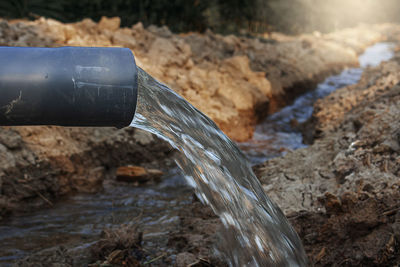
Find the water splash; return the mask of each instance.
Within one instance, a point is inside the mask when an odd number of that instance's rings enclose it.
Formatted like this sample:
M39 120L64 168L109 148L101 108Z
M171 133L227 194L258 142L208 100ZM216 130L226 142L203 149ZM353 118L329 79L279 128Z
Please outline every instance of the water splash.
M150 76L145 72L138 68L139 85L137 110L131 126L148 131L167 141L175 148L180 151L181 156L177 160L177 164L183 171L187 182L194 187L197 196L205 203L209 205L220 218L225 227L225 231L221 235L218 253L232 266L305 266L307 262L303 247L299 238L280 209L264 193L261 185L255 176L247 160L236 144L221 132L215 123L173 91Z
M132 218L140 214L144 214L140 223L144 228L144 247L154 254L166 247L170 233L176 226L177 215L172 207L176 205L185 209L191 202L191 193L181 182L181 175L174 168L167 171L167 176L163 178L163 183L151 186L135 187L118 184L105 184L105 190L98 194L80 195L73 196L67 200L56 203L52 209L38 210L19 216L13 216L0 222L0 266L12 266L15 261L29 255L40 248L50 248L60 244L61 239L63 246L78 249L88 246L98 239L99 235L105 227L112 227L131 222ZM254 142L242 144L241 148L249 158L256 162L263 162L269 158L278 156L283 154L281 148L295 149L303 145L300 132L290 126L290 122L293 118L300 122L307 120L312 112L312 105L315 100L326 95L340 87L357 82L361 75L363 68L346 69L342 74L330 77L320 84L316 89L301 96L293 104L270 116L261 124L256 127ZM364 54L360 56L360 67L375 66L377 55L381 60L386 60L393 56L393 44L387 43L379 43L367 49ZM229 243L237 242L233 236ZM171 260L175 256L171 254ZM85 209L85 213L80 212Z

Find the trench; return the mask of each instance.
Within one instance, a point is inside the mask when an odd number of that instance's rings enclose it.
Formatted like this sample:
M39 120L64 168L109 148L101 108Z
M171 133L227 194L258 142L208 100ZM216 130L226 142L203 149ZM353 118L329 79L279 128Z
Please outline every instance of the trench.
M256 126L255 132L253 138L247 142L240 143L240 147L247 155L250 161L254 164L258 164L275 157L282 156L291 150L307 147L303 139L303 133L302 126L311 116L313 112L313 105L316 100L325 97L335 90L349 85L356 84L360 79L365 68L378 66L382 61L386 61L393 57L393 52L394 44L386 42L382 42L374 45L366 49L364 53L359 56L359 68L348 68L344 70L339 74L330 76L316 86L316 88L299 96L290 104L268 117L262 122Z
M104 185L104 190L96 194L80 194L71 197L67 200L58 202L52 208L35 211L22 215L14 216L0 222L0 265L8 266L17 260L38 251L60 245L74 249L78 251L87 247L97 240L104 228L110 228L133 221L141 225L143 233L143 245L149 253L154 255L162 249L170 253L173 261L174 251L168 251L168 236L179 225L179 210L190 207L193 200L193 191L185 182L180 172L176 167L165 171L165 175L160 183L151 185L137 186L106 181ZM369 48L359 58L360 68L348 68L338 75L331 76L317 86L315 90L310 91L296 98L293 103L267 118L257 126L253 139L239 145L253 164L257 164L274 157L284 155L287 151L304 147L302 133L299 126L311 116L313 109L313 103L318 99L343 86L358 83L364 68L377 65L382 61L390 59L393 55L391 43L379 43Z

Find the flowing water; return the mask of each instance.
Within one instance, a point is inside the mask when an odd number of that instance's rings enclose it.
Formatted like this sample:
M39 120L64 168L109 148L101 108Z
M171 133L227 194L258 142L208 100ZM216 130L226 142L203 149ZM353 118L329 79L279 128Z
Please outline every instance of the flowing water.
M182 169L188 183L193 186L198 197L205 203L209 205L220 218L226 229L222 236L219 253L233 266L306 266L306 257L300 240L282 212L265 194L248 161L237 145L224 135L215 123L170 89L139 69L138 74L139 79L138 102L134 122L130 125L148 131L167 141L175 148L181 152L181 156L177 160L178 166Z
M302 132L296 125L303 123L309 119L313 112L313 105L316 100L324 97L337 89L356 83L360 80L364 68L371 66L371 67L379 65L382 61L386 61L393 57L393 52L394 44L390 43L378 43L366 49L366 50L359 58L360 68L350 68L343 70L340 74L331 76L318 85L316 89L308 92L298 97L293 104L287 106L268 117L256 127L253 139L247 142L240 144L240 148L246 153L250 161L254 164L258 164L275 157L284 155L289 150L307 147L303 142Z
M279 210L265 197L253 175L249 165L243 159L243 155L234 144L215 128L213 123L186 103L178 96L143 73L141 75L142 83L155 88L148 91L161 98L148 99L141 88L139 104L136 119L133 126L148 129L173 143L183 154L177 161L184 170L191 185L197 188L198 195L205 202L211 204L229 230L224 235L224 243L231 245L220 248L220 252L234 264L259 263L263 267L265 262L288 264L304 263L301 250L293 251L296 246L300 247L296 237ZM185 207L190 208L192 200L192 191L185 183L179 170L173 168L168 170L161 183L138 187L115 183L105 183L104 191L97 194L81 194L57 203L50 209L40 210L19 216L13 216L0 222L0 266L9 266L14 261L39 250L62 244L77 249L89 246L97 240L102 229L130 222L134 218L143 228L143 246L155 255L162 248L166 248L169 235L179 224L179 210ZM359 80L363 68L369 65L376 65L392 56L391 44L383 43L370 47L360 58L361 68L347 69L339 75L330 77L318 86L316 90L302 95L291 105L269 117L257 127L254 139L239 145L253 164L284 154L288 150L304 146L300 132L291 122L295 121L302 122L308 119L312 112L312 106L314 101L340 87L355 83ZM198 126L199 121L207 126L203 129ZM193 136L200 138L196 141Z

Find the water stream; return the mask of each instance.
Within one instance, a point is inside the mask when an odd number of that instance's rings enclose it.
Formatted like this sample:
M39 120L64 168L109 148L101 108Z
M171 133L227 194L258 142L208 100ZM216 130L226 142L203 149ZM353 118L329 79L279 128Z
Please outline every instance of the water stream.
M383 61L388 60L394 56L393 52L394 44L385 42L378 43L366 49L364 53L359 56L360 68L350 68L343 70L340 74L331 76L327 78L321 83L317 85L316 89L308 92L296 98L294 102L268 117L261 123L257 126L252 140L240 144L240 148L246 153L250 161L254 164L258 164L275 157L284 155L287 151L305 147L307 146L303 143L302 133L296 125L303 123L309 119L313 112L313 105L316 100L324 97L337 89L350 85L355 84L360 80L364 68L377 66Z
M299 240L278 208L264 194L248 163L237 146L218 130L214 123L184 101L179 96L140 71L141 86L147 88L139 90L139 106L132 126L148 130L168 141L183 153L176 161L184 171L187 181L196 191L200 199L212 206L214 210L221 218L227 229L222 235L224 240L219 248L219 253L234 265L264 266L268 264L293 265L305 265L305 260ZM77 248L90 245L104 228L129 222L142 213L139 223L144 227L143 243L145 247L156 252L161 247L167 247L168 234L179 224L178 212L180 208L192 205L192 189L187 186L180 171L175 168L169 170L161 183L153 185L137 187L111 183L106 184L104 192L96 194L83 194L74 196L67 200L55 204L53 208L12 217L0 223L0 265L5 266L35 251L61 244ZM346 69L339 75L329 77L314 90L299 97L294 103L269 117L257 127L253 140L239 145L252 163L259 163L269 158L281 155L286 151L304 146L300 131L292 126L294 120L300 123L308 119L311 114L314 101L343 86L355 83L359 80L364 67L377 64L392 57L392 44L380 43L369 48L360 58L361 68Z
M139 83L138 104L134 120L131 126L148 131L167 141L181 153L177 161L178 166L182 169L188 183L194 188L197 195L204 203L210 205L213 210L220 218L227 230L221 235L219 254L233 266L306 266L306 257L300 240L282 212L265 194L248 161L237 145L233 142L219 130L215 123L170 89L139 69Z

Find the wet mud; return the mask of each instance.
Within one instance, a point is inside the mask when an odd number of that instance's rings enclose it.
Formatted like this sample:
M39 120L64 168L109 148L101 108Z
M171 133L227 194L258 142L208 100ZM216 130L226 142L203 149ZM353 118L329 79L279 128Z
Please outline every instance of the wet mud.
M39 210L41 218L32 224L32 229L46 223L46 213L71 200L81 203L101 194L109 194L105 207L114 212L106 213L109 220L96 224L71 238L59 234L44 240L26 239L21 231L18 243L27 250L21 254L10 247L0 264L22 266L223 266L224 262L215 254L213 248L218 242L218 233L224 229L219 220L208 207L201 204L179 176L167 171L175 168L171 148L153 136L134 129L91 129L48 127L4 128L0 128L0 231L9 233L10 220ZM267 193L284 211L300 235L311 263L316 266L395 266L400 264L400 123L400 57L397 51L395 57L388 62L366 70L357 84L342 88L315 103L311 119L304 122L291 121L303 134L310 146L294 150L286 149L283 156L269 160L254 167ZM139 24L127 29L119 29L119 21L105 19L99 24L89 21L69 25L42 19L36 22L0 23L0 45L56 46L61 45L124 45L137 51L138 62L157 78L166 82L218 122L232 138L243 141L252 136L255 124L267 115L289 103L299 94L310 89L326 75L338 72L343 66L357 66L357 55L374 42L388 40L398 43L398 26L386 25L338 32L333 34L292 37L274 33L271 39L223 36L211 33L174 35L164 28L144 28ZM140 166L147 169L161 169L167 174L158 182L133 184L126 181L116 181L116 168L128 165ZM124 207L150 201L153 196L155 205L147 209L135 206L136 211L124 217ZM136 193L140 198L118 201L113 192L123 196ZM212 77L223 90L218 92L206 83ZM245 94L253 97L241 103L241 88L250 88ZM141 198L138 191L152 190ZM171 184L178 185L181 191L170 193L177 190ZM161 192L156 198L154 192Z
M305 125L314 143L308 147L289 152L283 157L270 160L260 165L256 169L267 193L276 201L289 217L303 240L311 262L318 266L395 266L399 264L399 229L398 224L400 199L399 194L400 185L399 158L400 146L399 131L400 127L398 116L400 111L399 56L397 52L393 59L374 68L368 68L363 74L359 83L339 89L315 103L312 117Z

